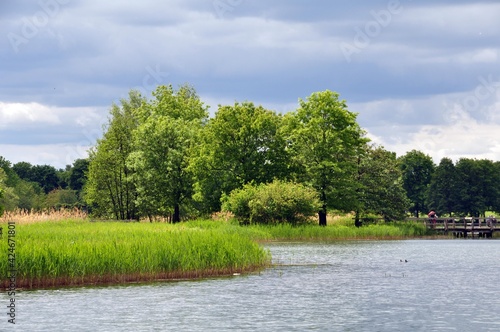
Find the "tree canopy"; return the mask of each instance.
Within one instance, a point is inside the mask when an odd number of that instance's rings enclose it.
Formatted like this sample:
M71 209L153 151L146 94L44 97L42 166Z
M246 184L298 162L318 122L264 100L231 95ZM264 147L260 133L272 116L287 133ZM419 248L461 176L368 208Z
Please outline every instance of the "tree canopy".
M110 112L110 117L102 139L98 140L96 146L89 150L88 178L85 188L85 199L96 214L107 217L113 216L117 219L134 219L138 218L136 203L137 191L132 179L133 173L126 161L134 149L133 138L133 132L138 123L135 112L141 106L145 99L136 91L130 91L128 100L122 98L120 106L112 105Z
M220 200L223 193L229 194L233 189L240 188L247 183L268 183L276 179L286 179L289 175L289 157L286 149L285 140L280 130L282 117L274 112L248 102L234 104L230 106L220 106L214 117L210 120L203 130L201 140L193 166L196 172L197 180L198 200L203 201L204 208L207 212L220 211Z
M500 162L462 158L455 163L444 157L436 167L431 157L415 149L400 157L380 146L370 146L364 131L357 122L357 114L350 111L338 93L327 90L313 93L305 99L299 99L299 108L284 115L248 101L221 106L209 117L208 109L191 85L177 87L159 85L149 99L132 90L126 99L110 106L108 123L103 127L103 135L89 151L89 158L76 160L61 170L48 165L34 165L24 161L13 164L0 155L0 210L20 208L24 210L84 206L95 216L118 219L163 218L172 222L220 211L223 203L234 206L234 211L244 218L252 210L252 220L298 221L315 210L320 225L326 225L327 213L332 210L354 212L357 219L372 213L391 220L402 219L409 212L418 215L429 208L451 216L484 215L486 211L500 211Z
M189 168L194 147L198 144L199 133L208 115L207 109L191 87L183 86L177 92L170 87L159 87L154 94L155 98L152 102L144 103L138 110L139 125L134 132L134 152L130 155L128 164L134 171L134 182L137 188L137 196L136 201L142 213L151 217L155 215L167 216L171 214L173 222L179 222L181 203L192 198L194 180L192 172Z
M412 150L400 158L400 165L402 173L403 183L403 187L406 191L412 205L411 210L417 218L420 212L427 210L426 201L428 190L428 185L430 184L434 168L434 164L432 158L420 151Z
M287 114L287 147L290 151L297 166L297 180L309 184L318 191L322 205L318 213L320 225L326 225L327 208L334 208L349 211L355 207L352 201L339 199L346 195L346 191L354 191L357 185L354 181L358 157L369 140L364 137L364 132L356 121L357 114L348 110L345 100L339 100L339 94L331 91L327 91L313 93L305 100L299 100L300 107L297 111Z

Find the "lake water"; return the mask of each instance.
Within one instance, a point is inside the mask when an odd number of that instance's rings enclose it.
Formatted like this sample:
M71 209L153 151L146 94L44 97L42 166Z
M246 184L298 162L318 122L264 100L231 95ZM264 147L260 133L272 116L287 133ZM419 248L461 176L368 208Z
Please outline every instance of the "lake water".
M0 331L16 330L23 331L500 331L500 240L461 240L358 241L319 243L278 243L267 245L277 266L255 274L197 281L168 282L139 285L53 290L26 291L18 293L15 329L8 323L4 312L0 326ZM5 313L8 299L5 293L0 298Z

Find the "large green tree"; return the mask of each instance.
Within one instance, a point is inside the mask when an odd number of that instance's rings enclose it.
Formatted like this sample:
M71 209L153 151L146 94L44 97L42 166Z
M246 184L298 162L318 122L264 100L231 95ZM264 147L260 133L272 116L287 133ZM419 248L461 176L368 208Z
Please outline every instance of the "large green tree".
M387 220L400 220L404 219L406 212L410 205L410 202L403 187L402 175L397 158L395 153L388 151L381 147L369 147L364 155L360 160L357 177L360 185L357 191L357 198L359 202L359 208L356 212L374 213L381 215Z
M89 164L89 159L78 159L74 161L74 162L69 172L68 183L70 189L80 192L83 188L87 179L87 175Z
M326 226L327 208L333 208L347 210L352 210L356 207L355 203L341 198L353 196L357 186L355 179L358 157L368 141L356 120L357 114L348 110L345 100L340 100L338 93L327 90L326 91L313 93L305 100L299 100L300 106L298 110L289 114L287 118L287 125L289 134L287 149L291 151L294 157L294 161L299 169L298 177L301 181L312 185L319 193L322 206L318 213L319 225Z
M457 211L457 203L459 196L457 192L457 175L455 167L452 160L448 158L442 158L439 164L435 169L431 178L428 192L427 205L438 213L438 215L442 215L447 214L451 216L453 212Z
M403 186L407 193L408 197L412 203L411 210L414 211L415 216L418 217L419 213L427 209L426 202L427 192L434 170L434 164L431 157L420 151L413 150L406 153L404 156L400 157L400 163L403 179Z
M137 110L137 114L140 124L134 133L135 151L129 158L128 163L135 171L134 180L138 195L136 200L142 213L151 217L159 215L165 216L172 215L172 222L179 222L181 218L181 204L192 197L194 178L189 166L192 158L193 148L198 144L200 131L208 116L207 108L201 101L192 87L182 86L176 91L170 86L159 86L153 94L154 99Z
M197 199L202 202L202 208L207 212L218 211L220 207L220 199L223 194L229 194L232 190L252 182L256 184L271 182L275 179L286 179L289 175L289 156L286 150L285 140L281 131L282 117L274 112L248 102L225 106L220 106L214 117L203 130L202 143L199 147L193 168L194 168L197 176Z
M137 91L130 91L128 99L122 99L120 106L113 104L110 110L110 117L103 136L89 152L88 178L85 187L85 199L95 214L107 217L113 217L117 219L134 219L138 217L135 201L137 194L135 185L132 179L133 172L127 164L127 159L134 149L133 138L133 132L138 123L134 112L146 101ZM73 184L78 186L78 181Z
M497 206L499 190L498 189L499 175L494 163L489 160L478 160L466 158L461 158L456 165L456 189L458 194L457 205L457 212L474 216L484 215L486 210L495 209Z

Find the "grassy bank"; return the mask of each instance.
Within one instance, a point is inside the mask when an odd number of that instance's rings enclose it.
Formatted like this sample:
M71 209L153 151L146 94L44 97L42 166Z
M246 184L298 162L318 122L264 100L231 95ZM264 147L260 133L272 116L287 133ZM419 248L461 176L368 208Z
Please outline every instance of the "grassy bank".
M174 225L161 223L92 222L80 219L70 219L57 221L15 222L15 236L9 245L8 236L9 226L2 222L3 235L0 241L0 252L4 257L0 262L0 271L4 271L3 287L8 289L10 270L8 254L15 252L16 284L17 288L32 288L146 281L150 280L196 278L231 274L254 270L270 264L270 254L256 243L256 241L319 241L357 239L397 239L424 236L426 231L423 225L412 223L398 223L387 225L372 225L359 228L339 224L323 227L315 225L293 226L286 224L272 226L260 225L240 226L232 222L201 220L187 222Z
M247 236L240 234L233 229L202 228L194 226L143 223L91 222L68 220L55 222L43 222L27 224L17 224L15 228L15 262L17 266L16 282L17 288L35 288L56 286L131 282L162 279L195 278L229 274L257 269L269 263L270 255ZM4 257L0 262L0 271L9 271L7 231L7 225L3 224L4 233L0 245L0 252ZM8 280L4 279L3 286L8 288Z
M289 225L278 225L273 227L265 226L250 226L253 228L267 230L273 240L278 240L282 241L291 240L321 241L336 240L378 239L398 239L421 236L425 235L425 228L418 225L371 225L358 228L340 225L323 227L315 226L305 226L293 227Z
M427 235L427 230L423 224L407 222L373 225L365 226L358 228L341 224L335 224L324 227L320 227L317 225L311 225L293 226L288 224L270 225L258 225L238 226L225 224L221 222L199 221L186 223L192 226L202 228L208 227L213 228L226 229L227 232L233 229L243 235L258 241L317 241L340 240L373 239L398 239L419 237Z

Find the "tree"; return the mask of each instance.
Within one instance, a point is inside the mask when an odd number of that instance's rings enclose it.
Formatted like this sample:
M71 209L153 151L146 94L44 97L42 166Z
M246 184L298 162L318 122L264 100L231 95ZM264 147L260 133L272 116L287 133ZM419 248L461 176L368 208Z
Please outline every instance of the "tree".
M339 100L339 94L331 91L327 91L313 93L305 100L299 100L300 108L287 116L287 123L289 135L287 149L291 150L299 170L298 179L313 186L319 193L322 206L318 213L319 225L326 226L327 208L336 208L344 210L351 210L356 206L352 203L341 199L348 191L352 192L346 196L353 197L357 185L354 181L358 157L362 148L369 140L364 137L364 133L356 121L357 114L348 110L345 100Z
M218 211L220 207L220 199L223 194L228 194L233 190L251 182L257 184L270 182L274 179L286 179L289 175L289 159L285 147L285 140L280 130L282 122L282 117L274 112L248 102L234 104L230 106L220 106L214 117L209 121L202 134L202 143L198 150L196 159L193 167L197 176L197 190L206 212Z
M12 166L12 168L21 179L29 181L34 181L33 179L34 177L32 169L33 169L33 165L31 163L27 162L18 162Z
M0 157L0 217L5 210L9 211L13 210L18 206L19 198L14 192L14 188L9 186L8 187L9 179L8 173L4 170L7 169L10 173L11 177L16 179L13 185L16 185L20 180L15 172L11 170L10 166L10 162L6 161L3 157Z
M491 210L496 211L500 211L500 161L496 161L498 162L494 162L494 167L493 169L496 175L495 178L495 189L498 194L497 194L496 198L493 199L493 203L492 208Z
M20 178L26 181L31 182L36 182L43 190L46 194L51 191L59 187L59 182L60 180L58 176L57 171L53 166L47 165L32 165L27 162L18 162L11 167L17 174Z
M403 186L412 204L411 208L415 213L415 217L417 217L421 211L427 208L425 203L427 195L428 186L430 183L434 169L434 164L430 156L426 155L422 152L416 150L412 150L400 158L400 165L403 177Z
M31 182L24 180L20 180L13 189L13 193L17 198L16 203L17 207L23 210L28 211L33 209L38 210L42 208L45 194L39 184L35 182Z
M3 201L4 193L4 182L7 177L4 170L1 167L0 169L0 217L3 215L5 208Z
M433 173L429 187L427 202L427 205L437 212L440 215L448 214L451 216L454 211L457 211L457 202L458 198L457 191L457 176L455 167L451 159L443 157Z
M5 157L0 156L0 167L4 170L6 177L4 181L4 185L7 187L14 187L20 179L16 172L12 169L11 164L12 163L4 158Z
M410 202L403 187L402 176L396 156L395 152L390 152L380 147L369 147L366 154L361 158L357 175L360 186L357 192L357 198L359 201L359 209L355 218L359 219L359 210L367 213L373 213L381 215L387 220L402 220L410 204Z
M75 190L67 189L55 189L48 194L45 200L45 204L44 204L46 208L53 208L57 209L62 208L72 208L78 206L78 198L77 194Z
M59 178L55 167L48 165L35 165L32 169L32 177L31 181L38 183L43 190L45 194L46 194L55 189L59 188Z
M496 207L498 194L498 182L499 180L494 163L489 160L477 160L465 158L461 158L456 165L457 181L456 189L458 193L457 208L457 212L474 216L484 215L485 211L490 209Z
M57 175L59 180L58 183L58 187L61 189L68 189L69 187L69 178L72 167L71 165L65 165L67 166L63 169L58 169L57 171Z
M266 184L262 183L258 185L247 184L241 188L233 190L230 195L225 197L223 207L224 210L232 212L237 218L244 222L261 223L288 223L295 224L307 222L309 218L316 213L320 205L317 192L312 188L296 183L277 180Z
M112 216L117 219L134 219L138 218L135 202L137 195L135 185L132 180L133 172L127 164L127 159L134 149L133 138L133 132L139 123L134 113L146 100L136 91L129 91L129 100L121 99L120 106L113 104L110 110L110 118L104 133L103 138L98 140L96 146L89 151L88 178L84 188L85 200L93 210L94 214L108 217ZM79 187L82 178L78 175L73 178L73 185ZM84 162L78 162L79 172L84 168Z
M74 161L73 165L70 170L69 175L68 182L69 188L78 192L82 190L85 184L87 178L86 174L88 171L89 163L89 159L78 159Z
M138 195L136 200L141 211L150 217L156 215L169 216L172 212L172 221L178 223L181 219L181 204L192 197L194 180L192 172L189 167L193 149L198 143L199 133L208 116L207 109L191 87L182 85L177 92L170 86L160 86L153 94L155 99L143 105L137 112L140 124L134 133L135 151L129 158L128 163L135 172L134 179Z

